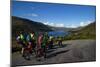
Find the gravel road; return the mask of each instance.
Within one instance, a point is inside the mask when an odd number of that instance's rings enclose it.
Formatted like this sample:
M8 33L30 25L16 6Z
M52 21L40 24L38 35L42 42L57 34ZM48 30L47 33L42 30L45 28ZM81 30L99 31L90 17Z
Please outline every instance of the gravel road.
M52 52L47 53L47 58L46 59L42 58L41 61L37 61L37 60L34 55L31 57L31 60L25 60L22 56L21 58L21 54L18 52L12 54L12 61L11 61L13 66L17 66L30 65L47 64L66 63L79 62L96 61L96 41L94 40L71 40L69 41L65 41L63 42L64 46L65 47L61 47L55 46L55 49L49 50Z

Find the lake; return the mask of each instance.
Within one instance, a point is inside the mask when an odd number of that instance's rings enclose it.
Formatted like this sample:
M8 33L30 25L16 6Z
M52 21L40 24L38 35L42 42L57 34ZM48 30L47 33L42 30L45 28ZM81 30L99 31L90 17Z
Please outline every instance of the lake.
M52 31L47 33L49 34L47 35L57 37L59 36L63 37L69 34L69 32L61 31Z

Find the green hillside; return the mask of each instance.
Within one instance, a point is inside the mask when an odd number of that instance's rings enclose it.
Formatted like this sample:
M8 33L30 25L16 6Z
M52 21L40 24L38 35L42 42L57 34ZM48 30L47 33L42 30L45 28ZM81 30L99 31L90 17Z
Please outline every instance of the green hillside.
M68 36L66 36L66 39L96 39L96 22L94 22L84 27L79 30L73 31L69 31L72 33Z
M17 32L22 31L29 32L30 31L34 31L38 32L43 31L51 31L51 29L47 26L39 22L28 20L30 19L21 18L13 16L12 17L12 35L15 36Z

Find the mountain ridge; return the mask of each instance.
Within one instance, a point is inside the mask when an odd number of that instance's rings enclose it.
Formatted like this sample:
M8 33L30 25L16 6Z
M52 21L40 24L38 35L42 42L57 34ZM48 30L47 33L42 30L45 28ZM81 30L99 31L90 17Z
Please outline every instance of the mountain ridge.
M16 32L23 31L27 32L32 31L40 32L43 31L41 32L46 31L52 31L52 29L42 23L34 21L32 21L28 19L18 17L12 16L12 33L16 34Z

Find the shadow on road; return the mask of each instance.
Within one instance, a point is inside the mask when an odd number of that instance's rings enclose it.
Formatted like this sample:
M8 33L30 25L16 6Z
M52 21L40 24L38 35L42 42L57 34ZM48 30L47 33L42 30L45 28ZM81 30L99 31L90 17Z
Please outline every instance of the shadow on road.
M47 54L47 58L49 58L59 55L57 54L61 54L69 51L70 50L62 50L64 51L55 52L48 55Z
M60 46L57 44L55 44L52 49L48 49L46 52L46 53L50 53L54 51L56 51L56 49L67 47L67 46L71 44L62 44L62 46Z
M53 48L55 49L59 48L63 48L69 46L67 45L72 45L70 44L62 44L62 46L60 46L57 44L55 44Z

